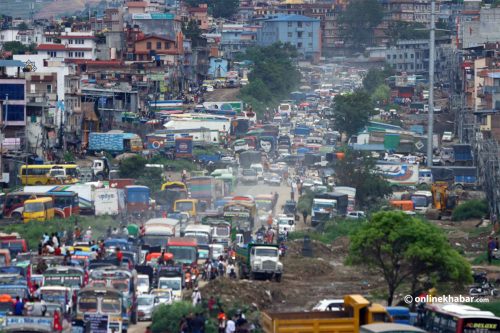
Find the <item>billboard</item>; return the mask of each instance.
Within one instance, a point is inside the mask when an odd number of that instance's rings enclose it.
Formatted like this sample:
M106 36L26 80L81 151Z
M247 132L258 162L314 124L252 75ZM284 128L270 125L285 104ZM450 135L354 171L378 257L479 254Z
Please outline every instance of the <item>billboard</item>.
M175 151L176 157L188 158L192 157L193 146L193 142L192 137L186 137L182 138L176 138L175 141Z

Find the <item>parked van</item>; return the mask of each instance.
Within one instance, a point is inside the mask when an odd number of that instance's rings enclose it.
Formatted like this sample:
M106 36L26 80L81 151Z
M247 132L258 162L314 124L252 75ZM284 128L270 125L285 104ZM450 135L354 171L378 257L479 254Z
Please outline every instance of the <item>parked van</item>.
M25 223L33 220L43 222L54 218L54 207L52 198L45 197L43 198L29 199L24 202L23 219Z

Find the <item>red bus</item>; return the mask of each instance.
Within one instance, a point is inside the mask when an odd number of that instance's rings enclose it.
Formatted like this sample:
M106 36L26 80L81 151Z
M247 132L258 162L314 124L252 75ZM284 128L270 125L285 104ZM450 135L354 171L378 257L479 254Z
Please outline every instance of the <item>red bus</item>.
M21 192L14 192L6 194L3 209L3 218L10 218L21 219L24 207L24 201L33 198L50 197L54 200L55 216L62 218L67 218L73 215L79 215L79 199L77 193L68 191L62 191L58 192L35 193Z
M419 326L428 332L443 333L500 333L500 317L496 317L491 311L483 311L477 308L468 305L449 303L433 303L431 304L426 304L422 314L417 318Z
M166 252L172 254L175 262L180 264L187 265L197 264L197 259L198 247L197 242L195 238L183 237L173 237L168 239L167 243Z

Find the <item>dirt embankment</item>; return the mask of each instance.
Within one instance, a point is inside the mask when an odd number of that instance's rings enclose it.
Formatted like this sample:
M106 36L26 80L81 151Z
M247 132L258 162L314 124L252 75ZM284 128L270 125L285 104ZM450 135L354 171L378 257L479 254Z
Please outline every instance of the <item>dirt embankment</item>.
M345 238L339 238L331 247L313 241L313 258L302 256L302 241L289 242L287 255L283 260L285 271L282 282L266 281L234 280L222 279L209 283L201 289L206 298L212 295L220 298L223 304L232 304L236 303L253 305L260 310L283 311L297 311L310 310L319 300L327 298L340 298L349 293L359 293L367 295L383 286L382 280L358 267L352 267L344 265L349 241Z

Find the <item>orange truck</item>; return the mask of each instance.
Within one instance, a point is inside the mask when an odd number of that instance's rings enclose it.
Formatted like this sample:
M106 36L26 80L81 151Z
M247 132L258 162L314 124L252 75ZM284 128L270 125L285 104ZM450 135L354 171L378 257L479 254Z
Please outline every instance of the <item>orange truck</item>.
M337 311L315 312L294 312L272 313L264 312L261 316L261 325L265 333L296 333L300 332L315 333L335 332L350 333L359 333L361 325L384 322L391 322L390 317L384 306L377 304L373 304L360 295L345 295L343 306Z

